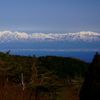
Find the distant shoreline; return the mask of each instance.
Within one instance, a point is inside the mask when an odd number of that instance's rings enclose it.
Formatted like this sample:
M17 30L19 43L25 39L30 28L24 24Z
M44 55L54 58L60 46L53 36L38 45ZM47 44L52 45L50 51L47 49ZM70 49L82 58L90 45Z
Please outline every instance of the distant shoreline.
M16 51L52 51L56 52L54 51L63 52L68 52L73 51L74 52L79 51L86 52L93 51L97 52L95 51L100 51L100 48L96 48L98 49L0 49L0 51L9 51L7 50Z

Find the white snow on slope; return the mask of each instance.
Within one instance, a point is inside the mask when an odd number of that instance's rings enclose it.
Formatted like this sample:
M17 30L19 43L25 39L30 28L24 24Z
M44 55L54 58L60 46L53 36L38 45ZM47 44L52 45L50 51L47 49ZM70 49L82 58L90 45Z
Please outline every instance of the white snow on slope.
M75 33L66 33L62 34L58 33L56 34L50 33L46 34L42 33L36 33L28 34L23 32L19 32L15 31L16 32L6 31L0 31L0 41L1 43L6 42L27 42L32 41L30 42L38 41L42 41L40 42L45 41L88 41L86 42L100 41L100 34L95 32L87 31L83 31Z

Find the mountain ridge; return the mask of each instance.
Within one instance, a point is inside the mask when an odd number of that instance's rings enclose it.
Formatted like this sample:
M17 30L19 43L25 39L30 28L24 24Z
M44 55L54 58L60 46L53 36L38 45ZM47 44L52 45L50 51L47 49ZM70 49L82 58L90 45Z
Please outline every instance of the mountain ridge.
M11 43L21 42L25 43L28 42L26 43L30 42L33 43L31 42L36 42L41 41L39 42L50 41L48 42L55 41L67 41L71 42L78 41L89 42L100 41L100 34L95 32L89 31L83 31L75 33L61 33L63 34L59 33L47 33L49 34L41 33L37 33L27 34L29 33L14 31L16 32L6 31L0 31L0 43L13 42Z

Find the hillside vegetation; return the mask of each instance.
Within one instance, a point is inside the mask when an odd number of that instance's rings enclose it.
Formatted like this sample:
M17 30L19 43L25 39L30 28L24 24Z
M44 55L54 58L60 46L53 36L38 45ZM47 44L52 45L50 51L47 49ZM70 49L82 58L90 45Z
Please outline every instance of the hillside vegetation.
M79 97L80 97L80 100L100 100L100 56L97 52L96 55L95 55L93 60L92 63L91 63L86 75L85 78L84 82L81 89Z
M9 50L7 53L0 53L0 100L79 100L79 97L78 97L82 84L84 80L85 74L87 71L90 64L80 60L74 58L68 57L63 57L51 56L41 57L29 56L11 55L9 54Z

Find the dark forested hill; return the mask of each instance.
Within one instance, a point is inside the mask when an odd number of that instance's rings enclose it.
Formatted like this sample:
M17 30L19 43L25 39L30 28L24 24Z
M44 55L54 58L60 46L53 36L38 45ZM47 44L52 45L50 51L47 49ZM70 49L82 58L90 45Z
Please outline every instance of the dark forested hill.
M46 67L48 70L52 70L56 72L56 73L59 77L60 78L69 78L67 77L73 78L77 76L81 76L84 77L86 70L87 72L88 66L89 64L85 62L74 58L68 57L63 57L51 56L47 56L45 57L39 57L39 61L40 61L42 66Z
M0 100L59 100L65 100L69 98L71 98L68 100L74 100L72 99L78 100L78 94L86 72L87 72L88 67L90 64L80 60L74 58L66 57L48 56L44 57L40 57L36 58L35 56L27 56L13 55L9 55L10 51L9 51L5 53L0 52Z
M91 63L86 75L85 80L82 86L82 88L80 92L80 96L79 94L80 98L80 100L100 100L100 55L97 53L96 53L92 62L93 63Z

